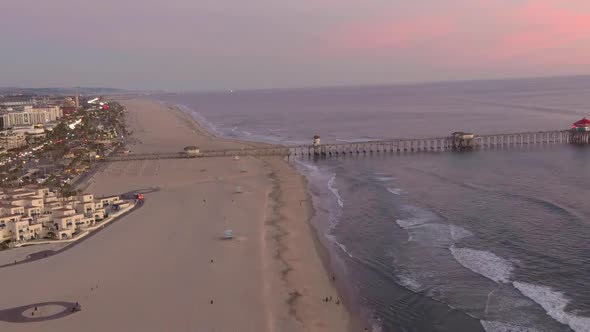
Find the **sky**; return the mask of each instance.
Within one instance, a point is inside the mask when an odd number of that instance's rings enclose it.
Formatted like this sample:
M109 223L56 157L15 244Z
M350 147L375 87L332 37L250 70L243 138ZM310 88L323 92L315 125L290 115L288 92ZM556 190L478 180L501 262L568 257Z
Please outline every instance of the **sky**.
M66 0L0 0L0 86L37 87L57 87L95 86L134 89L160 89L174 91L303 87L378 84L435 81L590 74L590 0L295 0Z

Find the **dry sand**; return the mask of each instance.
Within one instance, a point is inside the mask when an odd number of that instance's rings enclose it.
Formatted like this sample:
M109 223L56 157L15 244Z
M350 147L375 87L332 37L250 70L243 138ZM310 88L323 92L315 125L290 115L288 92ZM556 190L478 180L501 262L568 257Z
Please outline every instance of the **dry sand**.
M336 289L320 258L309 219L312 210L305 188L305 180L284 161L276 158L257 159L201 158L182 160L156 160L113 163L94 176L86 191L99 195L120 193L157 187L157 191L147 194L144 206L76 247L49 258L25 264L1 268L0 331L279 331L347 331L351 329L349 314L343 305L322 302L327 295L337 299ZM129 121L137 141L129 148L134 152L176 152L188 145L197 145L204 149L237 148L253 144L215 138L205 132L186 114L146 100L126 100ZM22 323L5 322L9 309L44 302L80 302L84 310L57 319ZM235 240L220 240L225 229L233 229ZM54 303L38 310L51 313L59 311ZM235 193L236 186L241 186L243 193Z

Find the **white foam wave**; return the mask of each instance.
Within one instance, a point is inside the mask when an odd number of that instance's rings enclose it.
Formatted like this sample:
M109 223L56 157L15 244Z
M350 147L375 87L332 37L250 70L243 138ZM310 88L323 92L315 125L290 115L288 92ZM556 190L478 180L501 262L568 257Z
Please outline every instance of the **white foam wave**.
M396 222L399 226L405 229L407 229L420 224L425 223L423 222L418 222L413 219L415 218L411 218L407 219L397 219Z
M450 225L450 230L452 239L457 242L464 238L473 236L473 233L461 227L454 225Z
M453 245L450 250L455 259L462 265L472 271L498 283L502 282L503 283L509 282L513 269L512 263L490 252L471 249L469 248L458 248Z
M386 176L376 176L374 179L380 182L388 182L395 179L394 177Z
M328 182L328 186L330 190L335 196L337 199L338 205L342 208L344 207L344 203L340 195L339 190L335 187L335 183L336 175L334 174L330 179Z
M411 276L405 273L402 273L397 276L398 277L398 281L400 285L414 292L419 292L422 290L423 286L420 282Z
M566 306L570 303L569 299L562 293L554 290L549 287L540 285L535 285L522 282L514 282L513 285L524 295L540 305L547 313L550 316L559 322L568 326L576 332L590 332L590 317L582 317L565 311Z
M391 193L395 195L401 195L403 192L404 191L400 188L389 188L388 186L387 190Z
M383 332L382 323L381 319L376 316L375 313L374 311L369 320L370 330L372 332Z
M302 166L308 171L315 173L319 173L320 171L319 167L315 165L305 162L299 159L296 159L295 161L298 165Z
M430 223L437 220L437 216L429 211L420 211L416 213L411 217L404 219L397 219L396 222L399 226L405 229L411 228L416 226L425 224Z
M520 326L507 323L503 322L493 321L479 321L486 332L540 332L533 328Z
M217 136L222 137L223 135L219 129L217 125L210 121L208 121L206 117L196 110L192 108L187 105L177 104L176 107L182 111L189 114L202 126L210 132Z
M345 245L338 242L334 240L333 242L345 253L351 258L353 258L353 256L348 250Z

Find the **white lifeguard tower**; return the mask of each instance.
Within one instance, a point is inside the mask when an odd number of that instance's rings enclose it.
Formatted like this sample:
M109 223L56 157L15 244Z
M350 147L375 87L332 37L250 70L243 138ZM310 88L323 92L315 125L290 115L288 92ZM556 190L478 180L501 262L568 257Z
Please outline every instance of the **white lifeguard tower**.
M321 145L320 140L320 136L316 134L315 136L314 134L313 145L315 147L317 147Z
M223 239L228 240L233 239L233 231L231 229L227 229L229 230L224 231Z

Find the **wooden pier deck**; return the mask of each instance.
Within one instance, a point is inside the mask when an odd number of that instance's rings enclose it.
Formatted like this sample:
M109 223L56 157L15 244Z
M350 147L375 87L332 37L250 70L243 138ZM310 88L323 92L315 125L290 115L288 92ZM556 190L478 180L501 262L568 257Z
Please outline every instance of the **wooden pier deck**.
M257 156L304 157L335 157L347 155L354 155L393 152L416 152L431 151L436 152L466 150L480 150L534 145L565 144L574 142L579 143L573 130L557 130L553 131L526 132L482 135L474 135L469 139L463 139L456 136L425 138L403 139L349 143L300 145L296 146L276 146L264 148L251 148L228 150L207 150L199 152L197 158L212 157ZM183 152L166 152L164 153L132 154L110 156L101 160L105 162L162 159L177 159L192 158Z

